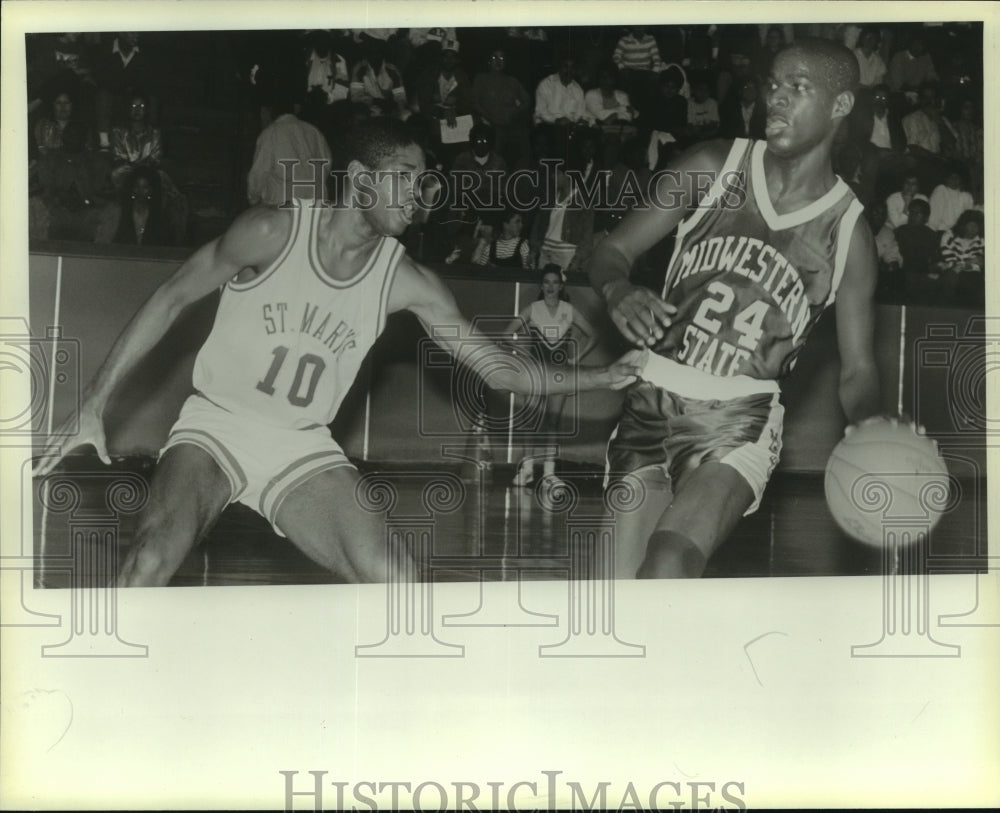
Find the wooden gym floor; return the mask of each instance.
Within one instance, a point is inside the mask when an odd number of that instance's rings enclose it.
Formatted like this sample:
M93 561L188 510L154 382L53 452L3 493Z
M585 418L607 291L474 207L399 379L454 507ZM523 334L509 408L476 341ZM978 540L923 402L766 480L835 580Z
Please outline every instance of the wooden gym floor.
M511 580L521 577L565 578L569 572L569 531L601 522L601 472L565 464L556 472L574 486L579 498L569 511L547 503L537 490L513 487L514 466L500 464L489 469L396 467L380 470L365 464L361 472L387 482L397 498L388 520L397 530L420 529L430 533L432 578L436 581ZM49 478L48 508L43 508L39 493L45 480L33 483L35 582L38 587L60 588L70 586L71 538L83 539L75 555L90 563L91 576L76 573L84 585L95 586L127 555L135 525L136 500L129 502L129 488L148 480L153 461L131 457L104 468L95 458L73 457ZM709 562L705 578L784 576L876 575L883 572L882 551L854 541L839 530L825 508L822 474L778 472L772 479L758 513L748 516ZM289 542L273 533L267 522L250 509L238 504L229 507L204 540L195 546L171 581L172 586L342 583L343 579L318 567ZM927 566L930 572L965 573L986 569L986 483L983 479L959 478L960 496L954 508L944 515L929 539ZM55 499L57 478L75 484L79 498L71 508ZM107 495L116 477L132 484L117 493L118 511L109 512ZM427 499L426 485L439 482L438 496Z

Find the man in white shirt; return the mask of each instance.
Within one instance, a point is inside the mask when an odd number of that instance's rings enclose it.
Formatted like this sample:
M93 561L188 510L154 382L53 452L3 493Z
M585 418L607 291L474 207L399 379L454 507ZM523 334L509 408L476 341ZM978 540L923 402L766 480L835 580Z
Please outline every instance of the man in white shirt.
M890 194L886 201L888 223L893 229L908 222L908 212L911 201L915 199L928 200L926 196L919 193L919 180L916 173L910 172L903 177L901 190Z
M261 115L262 123L271 118L258 137L253 162L247 178L247 194L250 205L262 204L279 205L292 199L319 200L323 198L325 177L330 171L331 153L325 138L316 127L297 118L291 111L291 93L278 82L270 82L262 88L263 101Z
M593 119L586 105L584 92L574 78L575 62L571 57L563 57L558 64L558 71L541 80L536 88L534 120L542 154L552 156L563 154L571 129L578 125L592 123Z
M540 82L536 90L534 119L536 123L567 125L590 122L590 115L586 108L584 92L574 78L575 63L572 58L566 57L560 61L557 73L551 74Z
M878 52L879 42L879 34L876 28L865 28L860 37L858 47L853 50L858 60L860 71L860 87L870 89L884 81L887 70L887 66Z

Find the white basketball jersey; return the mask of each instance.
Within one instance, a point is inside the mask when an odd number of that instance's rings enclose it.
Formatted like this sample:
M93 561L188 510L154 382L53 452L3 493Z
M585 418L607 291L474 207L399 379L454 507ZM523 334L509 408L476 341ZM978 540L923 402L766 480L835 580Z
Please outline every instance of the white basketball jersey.
M390 286L403 248L394 238L382 237L361 271L349 280L339 281L324 273L318 257L317 227L322 208L303 204L293 208L293 224L287 244L273 264L255 278L242 284L233 280L224 287L212 331L195 360L193 379L195 388L218 405L233 412L248 412L287 428L307 428L332 422L368 351L384 327Z

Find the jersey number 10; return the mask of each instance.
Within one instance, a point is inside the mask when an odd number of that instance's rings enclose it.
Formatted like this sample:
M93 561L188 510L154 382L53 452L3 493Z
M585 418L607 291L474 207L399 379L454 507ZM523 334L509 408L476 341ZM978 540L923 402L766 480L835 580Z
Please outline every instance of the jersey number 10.
M293 406L302 407L308 406L312 402L319 379L327 363L320 357L311 353L306 353L299 358L292 384L286 398ZM272 352L274 357L264 378L256 384L256 389L270 396L275 394L274 384L289 351L287 346L276 346Z

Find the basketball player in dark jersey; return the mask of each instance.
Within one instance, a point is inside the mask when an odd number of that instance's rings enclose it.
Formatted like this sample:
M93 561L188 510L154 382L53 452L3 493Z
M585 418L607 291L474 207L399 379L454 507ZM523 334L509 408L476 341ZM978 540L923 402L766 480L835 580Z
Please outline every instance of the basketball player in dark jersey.
M609 482L628 474L639 479L635 511L620 513L616 530L616 578L699 577L708 559L744 515L755 510L780 453L782 412L777 381L791 370L808 333L825 307L835 302L840 364L839 397L849 422L873 416L880 404L873 350L873 293L877 274L874 241L851 191L832 171L831 150L836 130L853 107L858 65L851 51L831 41L798 41L776 57L766 93L767 115L766 142L705 142L685 153L658 182L654 206L633 213L595 249L588 268L592 285L606 299L611 319L629 342L653 350L640 379L627 390L623 414L607 450ZM677 227L677 239L661 296L629 282L629 271L638 258Z
M451 292L435 274L406 257L396 239L418 213L414 183L425 167L424 155L401 123L378 119L359 126L349 143L350 203L344 206L298 202L286 207L255 207L240 215L224 235L199 249L153 294L127 326L84 395L77 435L51 443L35 472L44 476L70 448L92 443L103 462L109 463L102 417L111 394L187 305L224 286L213 330L195 361L194 393L183 406L152 477L150 495L119 578L120 586L166 585L195 542L203 536L230 502L241 501L266 517L279 535L287 537L312 559L352 581L380 581L387 577L382 516L365 511L354 498L359 475L326 429L389 313L407 309L429 330L437 325L451 330L434 338L460 361L484 373L487 385L525 394L531 383L515 374L516 366L488 363L505 350L480 339L469 342L473 328L460 312ZM636 380L638 350L607 367L579 367L578 389L620 388ZM568 392L573 378L548 367L541 371L548 393Z

